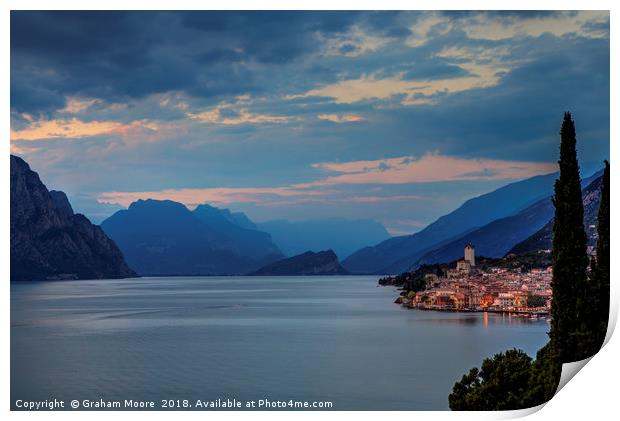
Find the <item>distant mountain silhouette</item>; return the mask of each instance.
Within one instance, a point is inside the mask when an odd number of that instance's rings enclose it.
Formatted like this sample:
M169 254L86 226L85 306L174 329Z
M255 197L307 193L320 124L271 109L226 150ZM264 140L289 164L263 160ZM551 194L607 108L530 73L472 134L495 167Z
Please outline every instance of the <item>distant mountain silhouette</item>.
M326 218L301 221L274 220L257 224L258 228L271 234L272 238L285 255L291 256L299 254L309 250L317 252L323 250L332 249L340 258L344 258L365 245L377 243L390 237L384 226L376 221L369 219Z
M597 239L597 223L598 213L601 197L601 192L602 178L600 175L592 181L582 192L584 208L584 224L586 231L589 246L595 246ZM539 230L527 238L515 245L510 249L509 253L520 254L540 250L548 250L552 248L553 236L553 213L547 223Z
M244 213L233 213L226 209L219 209L206 204L198 206L192 213L203 223L213 230L222 234L232 240L231 243L238 254L251 257L261 262L272 261L279 259L284 256L278 247L272 240L270 234L257 230L255 225Z
M349 271L355 273L400 273L407 270L426 253L500 218L504 218L514 214L551 194L556 173L534 177L509 184L489 193L470 199L454 211L440 218L419 232L412 235L395 237L382 242L374 246L362 248L344 260L342 265Z
M136 273L129 268L116 244L105 235L101 228L93 224L83 215L74 213L66 195L60 191L48 191L36 172L32 171L27 163L21 158L11 155L10 160L10 262L11 281L33 281L51 279L82 279L135 277Z
M447 262L461 257L463 253L463 246L468 243L474 244L478 255L494 258L503 256L517 244L538 232L542 228L553 218L554 210L551 197L546 197L514 215L496 220L480 228L474 230L438 248L424 254L418 261L413 263L414 267L421 264ZM581 183L586 186L584 190L584 198L588 197L588 192L601 184L601 171ZM593 209L595 219L598 206ZM525 252L534 250L523 250Z
M116 241L130 263L141 275L218 275L241 274L254 270L283 256L266 234L245 229L232 224L226 216L218 213L216 208L204 205L192 213L183 204L166 200L162 201L149 199L132 203L127 210L118 211L102 223L102 227L109 236Z
M202 217L204 222L210 225L221 227L227 225L231 225L248 230L257 230L257 225L242 212L233 212L228 209L214 207L207 204L201 204L193 212L198 216Z
M345 275L349 273L341 266L335 253L331 250L314 253L309 251L305 253L278 261L265 266L250 274L257 276L277 276L314 275Z
M425 264L448 262L462 257L465 244L471 243L475 245L477 255L493 258L500 257L506 254L512 246L538 230L552 217L554 210L550 198L545 198L512 216L496 220L480 228L474 230L434 250L427 252L417 261L412 263L412 267Z

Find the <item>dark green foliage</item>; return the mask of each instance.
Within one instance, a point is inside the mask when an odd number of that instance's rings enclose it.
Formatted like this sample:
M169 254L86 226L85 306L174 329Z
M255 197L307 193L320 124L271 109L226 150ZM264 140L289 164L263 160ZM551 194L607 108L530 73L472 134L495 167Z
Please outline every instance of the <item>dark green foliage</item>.
M523 397L522 404L522 408L533 407L544 403L550 400L554 395L558 386L561 374L561 364L556 351L549 342L537 352L536 359L532 365L527 391Z
M523 272L528 272L533 269L544 269L552 264L551 254L540 251L536 251L518 254L509 254L501 258L494 259L482 257L480 258L476 257L476 267L485 270L491 267L505 268L512 270L520 268Z
M522 408L522 396L526 393L531 374L532 360L527 354L520 350L513 349L484 360L480 370L474 368L454 385L453 391L449 396L449 405L452 410L510 410Z
M555 184L555 193L554 197L555 215L553 230L553 299L551 312L552 318L550 337L552 345L556 347L561 362L570 362L582 359L578 349L579 338L575 336L579 326L579 321L584 319L587 306L584 295L585 294L586 270L588 266L587 241L583 220L583 206L579 170L577 159L575 128L570 113L565 113L561 133L560 158L559 163L560 175Z
M514 349L506 352L497 354L492 358L483 360L481 369L473 368L458 382L454 386L452 392L449 396L449 405L452 410L506 410L519 409L536 406L544 403L551 399L555 393L560 380L561 366L555 349L549 343L539 350L534 361L522 351Z
M605 161L605 169L603 177L602 193L598 216L598 222L597 226L598 230L597 252L597 263L593 275L599 289L598 294L599 302L596 308L598 311L596 316L599 324L597 332L599 336L597 340L601 346L606 334L609 316L610 300L610 166L608 161Z
M583 359L594 355L602 346L606 333L609 314L609 279L610 269L609 204L610 197L609 182L609 164L606 160L601 191L601 200L598 212L597 232L598 236L596 258L592 258L590 279L584 285L583 301L586 307L582 312L586 315L581 320L577 329L571 336L577 347L577 356Z
M416 292L424 290L426 287L426 281L425 276L428 274L435 274L443 277L444 271L441 266L448 266L446 265L435 264L433 265L423 265L414 271L412 272L406 272L396 276L389 276L379 279L378 284L384 286L388 285L401 286L405 292L405 293L411 291Z

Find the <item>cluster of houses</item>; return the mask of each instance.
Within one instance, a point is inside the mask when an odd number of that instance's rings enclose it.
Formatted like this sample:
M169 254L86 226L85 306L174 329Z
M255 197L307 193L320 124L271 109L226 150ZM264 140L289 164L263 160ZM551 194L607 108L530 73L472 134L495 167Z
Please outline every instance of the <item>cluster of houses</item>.
M484 271L476 268L474 246L469 244L465 246L465 258L457 262L456 268L448 270L445 277L432 274L425 274L426 289L422 291L412 292L399 300L406 307L425 309L461 311L490 311L535 314L544 314L549 312L551 303L552 293L551 285L552 275L551 267L523 272L519 269L491 268Z

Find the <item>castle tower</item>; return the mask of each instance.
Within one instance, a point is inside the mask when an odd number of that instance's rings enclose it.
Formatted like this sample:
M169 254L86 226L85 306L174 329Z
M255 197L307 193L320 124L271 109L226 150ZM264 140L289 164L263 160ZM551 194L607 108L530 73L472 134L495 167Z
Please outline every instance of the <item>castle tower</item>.
M475 265L475 249L473 245L474 244L469 243L465 246L464 251L464 260L468 261L472 267L476 266Z

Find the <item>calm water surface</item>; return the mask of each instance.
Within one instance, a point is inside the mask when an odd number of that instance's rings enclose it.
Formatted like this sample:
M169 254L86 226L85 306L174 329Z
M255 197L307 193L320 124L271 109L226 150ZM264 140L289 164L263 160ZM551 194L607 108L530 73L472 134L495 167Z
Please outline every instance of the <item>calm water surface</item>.
M399 293L392 287L376 287L377 277L185 277L11 284L11 400L79 399L104 400L216 399L333 401L333 409L422 410L446 409L451 386L468 370L493 354L516 346L532 355L547 342L548 325L545 321L533 322L510 316L406 310L392 303Z

